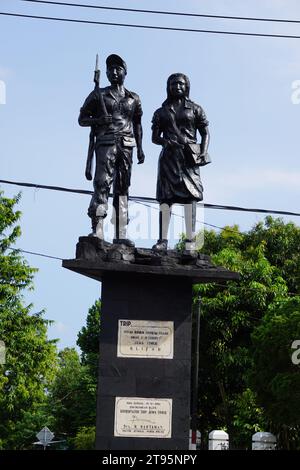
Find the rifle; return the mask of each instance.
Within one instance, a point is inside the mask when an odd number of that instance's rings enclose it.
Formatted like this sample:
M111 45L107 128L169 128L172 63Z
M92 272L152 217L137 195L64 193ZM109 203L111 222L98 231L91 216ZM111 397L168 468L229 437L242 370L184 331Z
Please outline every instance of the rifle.
M86 166L86 172L85 172L87 180L92 180L92 169L93 157L95 149L96 131L96 126L91 126L91 129L89 137L89 143L87 159ZM108 114L104 101L102 93L100 91L100 71L98 65L98 54L96 54L96 62L94 74L94 81L95 85L94 90L99 90L99 106L97 111L98 117Z

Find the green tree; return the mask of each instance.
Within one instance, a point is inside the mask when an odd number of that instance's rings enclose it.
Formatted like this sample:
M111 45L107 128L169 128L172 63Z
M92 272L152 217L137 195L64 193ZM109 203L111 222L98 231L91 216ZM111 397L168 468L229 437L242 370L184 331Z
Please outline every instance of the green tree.
M248 243L256 246L263 243L265 247L265 255L271 264L279 268L282 276L285 280L288 286L289 292L300 294L300 253L299 249L300 243L300 228L291 222L286 223L280 218L275 219L269 216L263 221L257 223L251 231L249 231L246 237Z
M98 371L99 351L100 320L101 312L101 300L96 300L93 306L89 309L86 322L86 326L83 326L81 330L78 334L77 344L80 348L82 352L81 356L82 364L87 365L89 368L93 377L97 380Z
M296 433L299 437L300 423L300 365L292 361L293 350L292 345L295 340L300 340L300 297L295 297L276 304L272 304L260 323L253 331L252 336L254 351L253 357L254 363L250 376L251 383L257 394L259 403L264 409L273 430L278 433L285 448L300 448L300 440L292 442Z
M55 428L60 435L67 435L70 448L74 447L78 449L90 449L93 441L93 433L95 433L96 411L96 396L98 371L100 320L101 302L97 300L93 306L89 309L85 325L78 334L77 344L81 349L81 358L74 348L66 348L59 353L59 367L53 384L50 390L49 399L49 408L52 409L55 420Z
M270 304L285 298L287 294L287 286L281 275L281 271L266 258L264 242L253 244L247 234L242 234L237 227L227 227L219 233L212 231L206 233L203 251L211 255L213 263L241 273L241 281L224 284L207 284L195 286L195 296L202 295L201 321L199 401L199 414L201 430L205 436L211 429L224 428L230 433L232 446L249 448L251 444L251 434L259 430L267 430L268 422L264 410L256 403L256 393L248 384L247 374L253 365L251 334L266 313Z
M76 435L74 439L74 445L76 450L94 450L95 446L95 440L96 430L95 426L92 426L88 427L84 427L80 428Z
M43 312L31 313L32 305L25 305L22 293L33 288L33 277L36 269L30 267L18 251L12 248L21 233L20 227L16 225L20 218L20 212L14 209L19 200L19 196L12 199L5 198L0 192L0 339L5 342L6 352L6 359L5 364L0 365L0 445L5 449L15 449L26 448L33 440L38 429L34 429L34 419L29 423L28 416L40 417L39 425L47 416L42 411L46 396L46 390L54 375L56 364L56 350L55 341L47 340L47 328L51 322L43 318Z
M96 384L94 379L91 375L89 368L85 365L81 364L79 355L74 348L66 348L59 352L59 364L55 379L49 391L49 407L52 411L55 421L55 431L61 436L67 436L71 444L79 429L86 426L91 426L95 425L96 408Z

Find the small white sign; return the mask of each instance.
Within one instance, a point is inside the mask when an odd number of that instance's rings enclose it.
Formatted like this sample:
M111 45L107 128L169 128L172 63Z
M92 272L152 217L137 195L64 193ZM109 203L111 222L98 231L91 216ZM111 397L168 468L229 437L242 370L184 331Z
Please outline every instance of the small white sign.
M154 438L171 438L172 416L172 399L139 398L135 397L116 397L115 402L115 412L114 437L131 437Z
M44 427L36 436L39 440L41 444L45 445L45 446L53 440L54 436L54 434L50 431L48 427Z
M118 327L118 346L117 357L146 358L169 359L173 359L174 353L174 322L170 321L157 321L135 320L119 320Z

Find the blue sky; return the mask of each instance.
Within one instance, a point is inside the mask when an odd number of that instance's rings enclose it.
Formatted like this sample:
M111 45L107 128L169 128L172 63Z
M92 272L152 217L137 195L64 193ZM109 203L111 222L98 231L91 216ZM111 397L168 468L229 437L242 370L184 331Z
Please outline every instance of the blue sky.
M0 131L1 179L31 182L92 190L92 184L83 178L88 141L88 129L79 128L77 121L80 106L92 88L93 70L96 52L100 54L101 82L106 86L105 59L111 52L121 55L129 65L125 87L140 94L144 112L143 116L145 165L133 166L131 195L154 196L159 148L151 143L151 117L164 99L167 76L174 72L183 72L189 76L191 83L191 98L203 106L210 122L211 141L210 152L213 162L201 171L207 203L269 208L299 212L300 180L299 135L300 104L292 103L293 83L300 78L299 39L275 39L147 30L50 22L0 16L0 80L6 84L6 104L0 104ZM90 197L42 190L24 189L19 207L23 214L21 224L23 234L17 245L23 249L65 258L73 258L78 237L90 233L89 221L86 212ZM75 345L77 333L84 324L88 309L100 294L100 286L97 282L63 269L58 261L26 255L28 262L39 269L35 282L35 290L26 295L26 302L33 302L35 310L46 309L45 317L56 321L49 331L49 337L60 338L59 347ZM289 25L172 17L99 11L33 4L16 0L0 0L0 11L51 16L205 29L213 29L300 35L300 25ZM300 5L298 0L210 0L181 2L172 0L132 1L109 1L110 6L159 9L225 15L300 19ZM220 226L237 223L245 230L261 219L261 215L206 210L205 222ZM132 215L144 223L146 215L142 206L133 206ZM20 191L16 186L1 185L7 197ZM149 247L153 240L138 240L136 245ZM299 218L285 218L299 223Z

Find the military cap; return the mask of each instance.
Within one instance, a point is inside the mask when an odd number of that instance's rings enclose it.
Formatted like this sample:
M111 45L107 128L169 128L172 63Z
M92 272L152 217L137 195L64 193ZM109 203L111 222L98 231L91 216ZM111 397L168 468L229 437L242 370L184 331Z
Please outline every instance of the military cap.
M119 56L115 54L112 54L107 57L106 62L107 67L109 67L113 65L117 65L122 67L125 71L127 74L127 66L124 60Z

